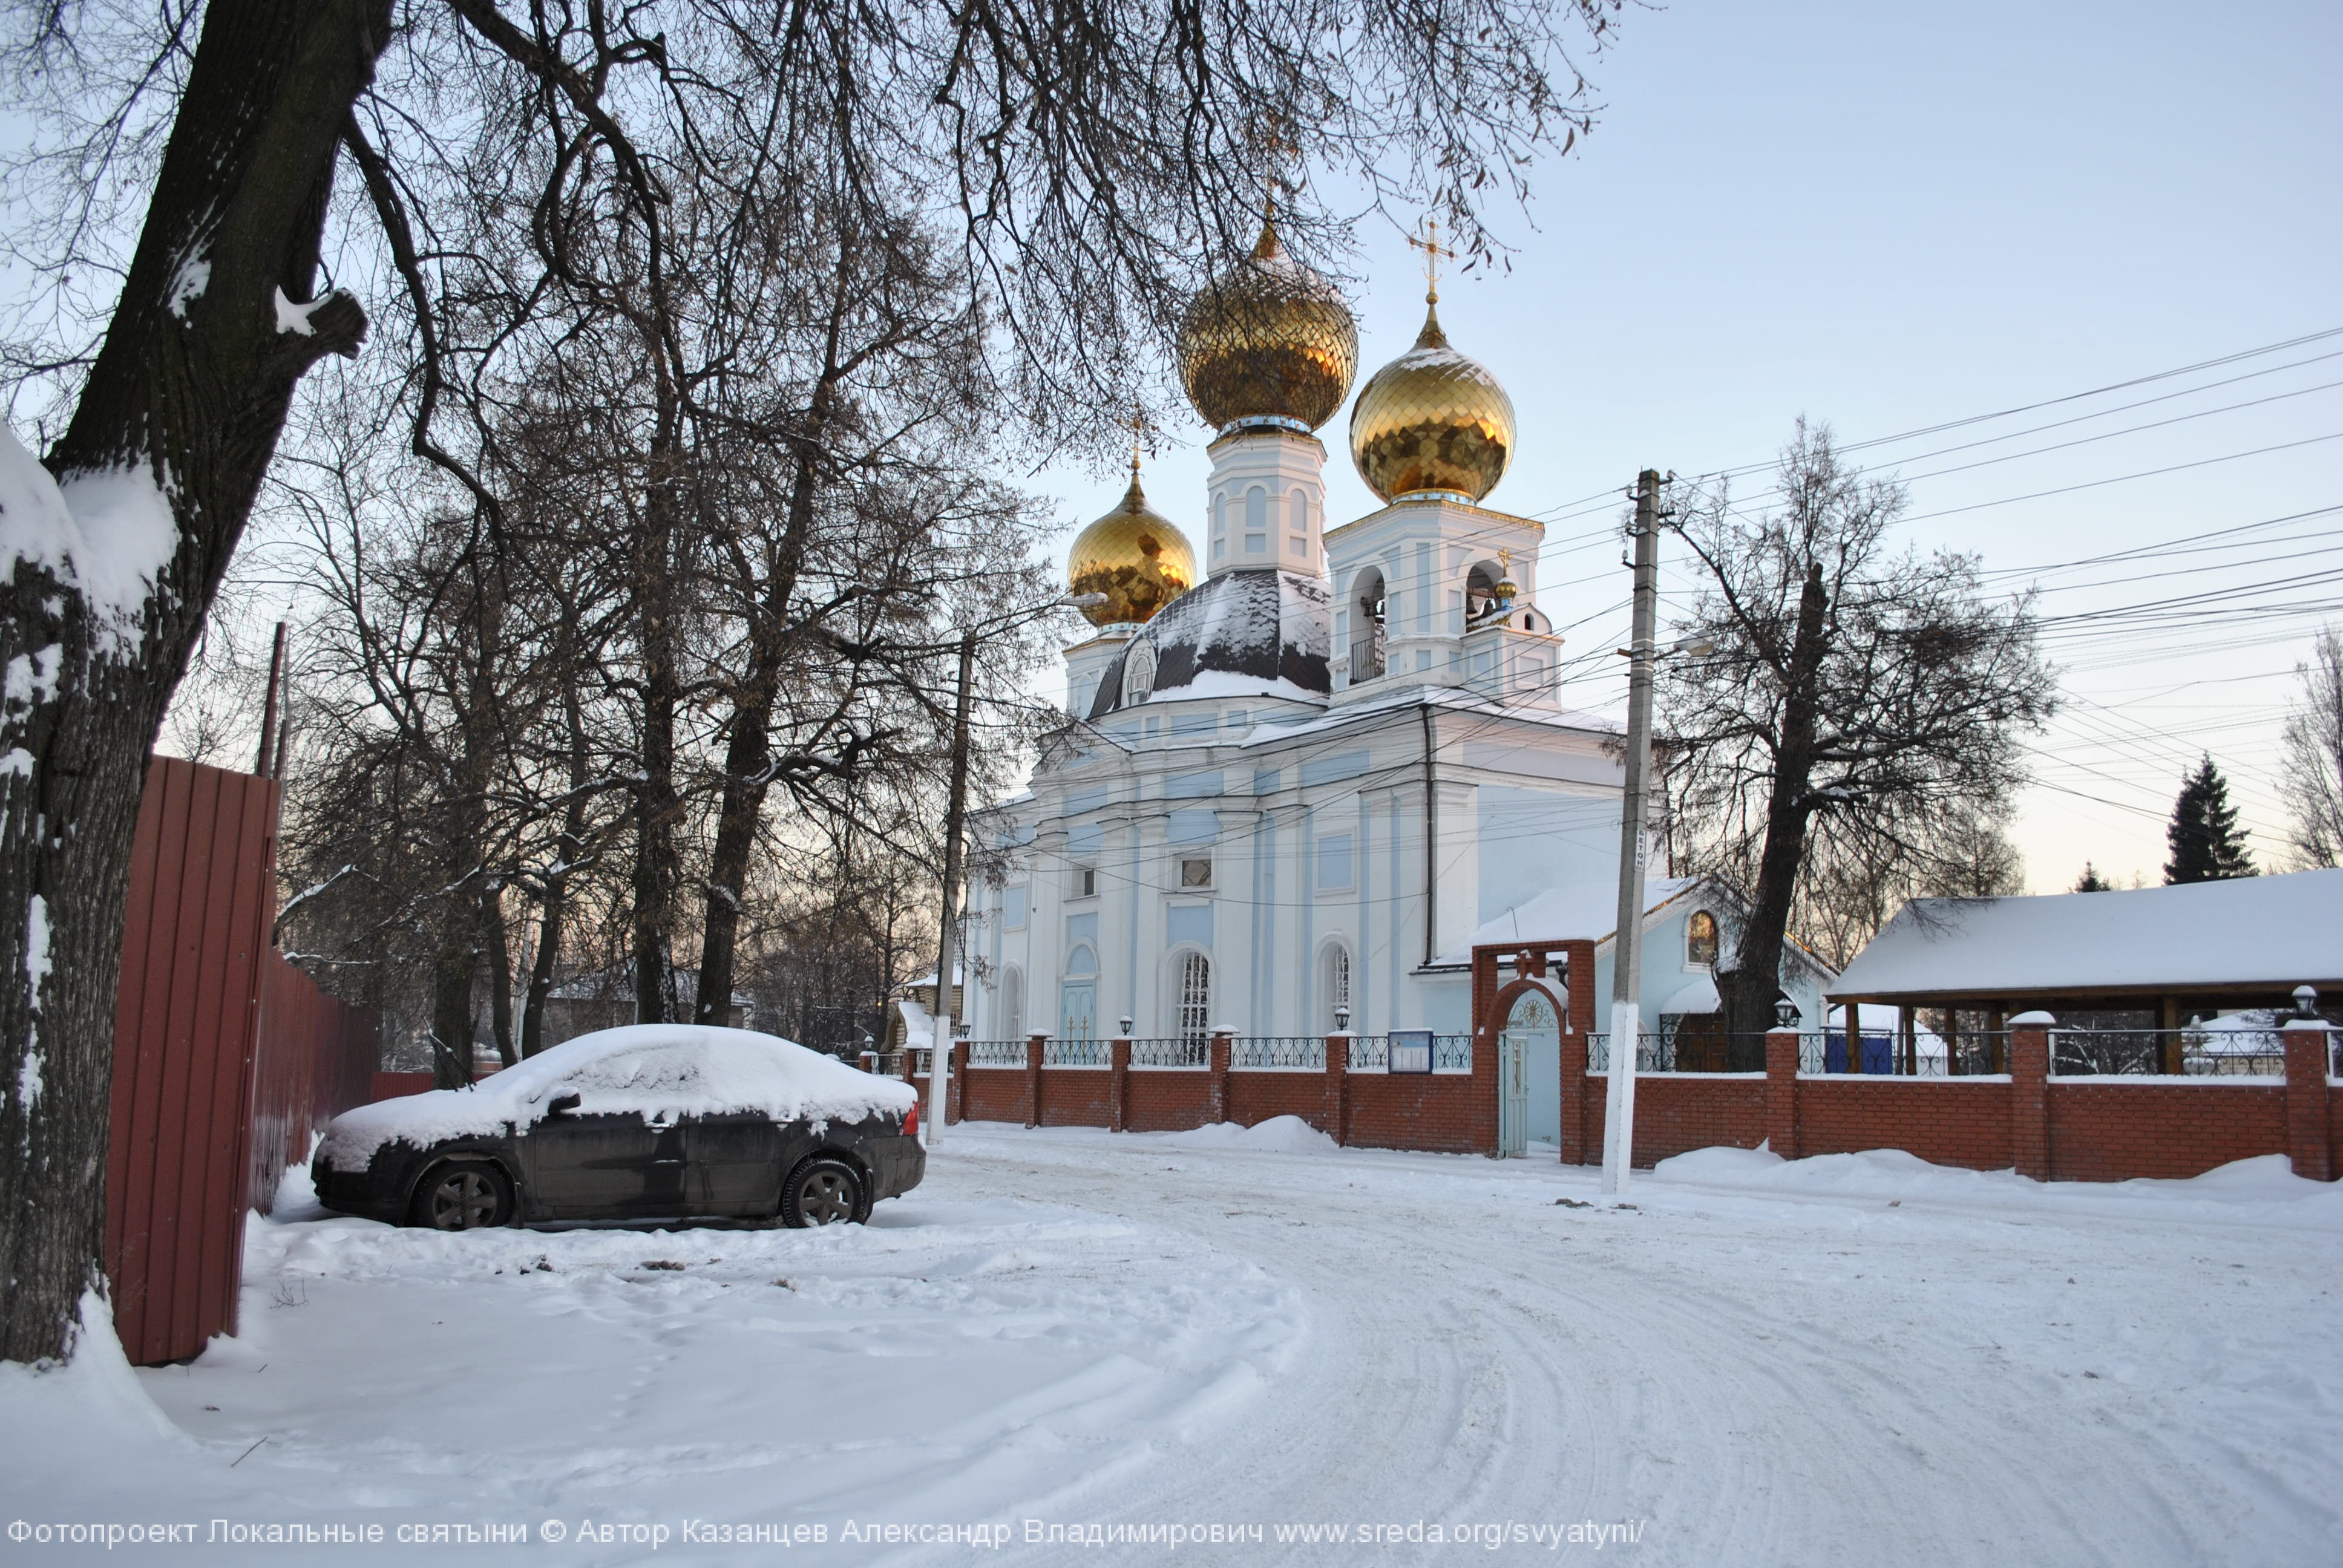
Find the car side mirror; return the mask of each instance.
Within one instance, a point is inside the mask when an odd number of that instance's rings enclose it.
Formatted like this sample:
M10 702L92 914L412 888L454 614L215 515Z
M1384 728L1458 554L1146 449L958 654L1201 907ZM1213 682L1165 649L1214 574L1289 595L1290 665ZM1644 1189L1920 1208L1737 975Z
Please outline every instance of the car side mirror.
M546 1110L548 1117L559 1117L578 1110L581 1102L581 1096L577 1091L566 1091L553 1097L548 1103Z

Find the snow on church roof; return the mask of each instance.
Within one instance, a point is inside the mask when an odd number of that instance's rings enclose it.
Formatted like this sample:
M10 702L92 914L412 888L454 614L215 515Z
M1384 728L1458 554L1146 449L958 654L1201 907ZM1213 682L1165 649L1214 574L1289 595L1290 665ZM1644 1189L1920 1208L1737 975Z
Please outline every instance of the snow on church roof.
M1436 960L1443 964L1469 962L1469 948L1515 942L1607 941L1615 929L1619 893L1615 883L1599 880L1551 889L1499 914L1474 931L1465 953ZM1648 916L1694 886L1699 879L1651 878L1645 884L1645 910Z
M1850 963L1830 994L1840 997L2137 988L2170 990L2202 985L2328 983L2343 980L2343 869L2325 869L2143 890L1981 900L1930 899L1909 902Z

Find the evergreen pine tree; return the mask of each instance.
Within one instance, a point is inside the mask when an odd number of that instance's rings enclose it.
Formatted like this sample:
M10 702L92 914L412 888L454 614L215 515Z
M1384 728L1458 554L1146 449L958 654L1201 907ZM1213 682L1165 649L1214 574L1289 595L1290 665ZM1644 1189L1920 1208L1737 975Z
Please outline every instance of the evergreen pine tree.
M2112 890L2112 885L2105 880L2097 871L2094 864L2087 860L2080 877L2071 890L2077 892L2094 892Z
M2167 885L2252 876L2256 873L2237 823L2237 811L2228 801L2226 779L2206 754L2197 769L2184 779L2167 834L2171 856L2164 869Z

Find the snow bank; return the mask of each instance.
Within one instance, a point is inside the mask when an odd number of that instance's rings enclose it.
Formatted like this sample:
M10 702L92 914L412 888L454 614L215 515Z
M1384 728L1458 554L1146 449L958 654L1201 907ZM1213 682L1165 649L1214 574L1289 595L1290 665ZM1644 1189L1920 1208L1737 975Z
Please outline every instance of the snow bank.
M2343 1224L2343 1185L2297 1178L2286 1156L2275 1154L2241 1159L2189 1179L2137 1179L2118 1182L2036 1182L2010 1170L1983 1171L1934 1164L1904 1151L1881 1150L1785 1160L1769 1151L1718 1147L1690 1151L1658 1162L1650 1174L1662 1181L1815 1196L1923 1198L1971 1201L2001 1198L2072 1204L2107 1199L2306 1205L2301 1215L2316 1223Z
M1260 1151L1299 1152L1333 1152L1338 1147L1333 1139L1296 1115L1281 1115L1249 1127L1232 1122L1221 1122L1163 1136L1162 1142L1191 1148L1231 1148Z
M915 1097L907 1083L874 1076L783 1039L747 1030L674 1024L626 1026L569 1040L466 1090L429 1091L359 1107L334 1120L321 1150L335 1171L361 1171L383 1144L400 1139L420 1147L452 1137L496 1135L509 1122L523 1133L545 1115L544 1105L558 1092L578 1092L579 1113L641 1111L648 1115L704 1115L759 1110L776 1118L853 1121L876 1113L907 1111Z

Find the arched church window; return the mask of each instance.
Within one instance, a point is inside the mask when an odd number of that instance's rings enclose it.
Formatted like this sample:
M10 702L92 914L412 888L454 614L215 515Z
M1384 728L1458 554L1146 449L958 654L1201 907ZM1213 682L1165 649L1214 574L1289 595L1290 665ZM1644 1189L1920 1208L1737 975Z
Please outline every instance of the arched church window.
M1211 966L1209 958L1201 951L1189 951L1181 961L1176 1026L1177 1037L1189 1045L1202 1045L1209 1042Z
M1713 967L1717 961L1719 948L1718 924L1713 912L1703 910L1692 913L1687 925L1686 959L1690 966Z
M1003 972L1001 992L1001 1028L996 1031L1000 1039L1015 1040L1023 1038L1021 972L1012 965Z
M1347 1026L1351 1000L1352 962L1348 950L1339 943L1330 944L1325 952L1324 1002L1325 1026L1330 1030Z
M1123 685L1123 702L1132 704L1145 700L1151 692L1156 672L1156 657L1153 644L1141 640L1132 645L1126 657Z

